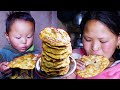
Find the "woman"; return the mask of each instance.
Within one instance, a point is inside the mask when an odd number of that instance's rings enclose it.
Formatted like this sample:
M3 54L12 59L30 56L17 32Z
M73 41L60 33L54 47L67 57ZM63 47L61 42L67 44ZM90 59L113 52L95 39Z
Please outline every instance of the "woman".
M120 65L119 60L116 60L116 58L119 59L117 55L117 57L114 56L116 56L115 51L116 53L116 47L120 45L120 19L119 12L115 11L114 12L108 11L88 11L84 16L82 21L80 27L82 31L82 36L83 48L85 52L84 54L87 55L102 55L108 58L110 62L109 66L102 72L99 74L93 77L89 78L90 79L120 79ZM84 69L85 66L84 63L80 62L80 60L77 60L77 69ZM74 78L78 79L82 79L75 73L72 74L66 78L72 79ZM78 49L74 49L73 51L73 55L75 53L81 54L80 51L82 50Z

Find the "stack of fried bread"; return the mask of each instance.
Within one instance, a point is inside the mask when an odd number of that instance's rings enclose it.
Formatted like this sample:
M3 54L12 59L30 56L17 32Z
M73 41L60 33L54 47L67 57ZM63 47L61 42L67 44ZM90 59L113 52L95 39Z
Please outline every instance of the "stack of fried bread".
M85 55L79 59L86 64L84 65L86 66L84 70L76 70L79 76L85 78L87 78L92 77L97 75L101 72L108 66L110 62L109 61L106 57L98 55L91 55L85 56Z
M41 70L45 72L47 75L56 76L61 75L65 75L69 70L70 59L69 56L71 55L72 51L71 43L70 40L71 40L68 34L65 30L61 29L59 29L51 27L47 27L45 28L40 32L39 36L42 41L42 50L43 48L41 56L40 65Z

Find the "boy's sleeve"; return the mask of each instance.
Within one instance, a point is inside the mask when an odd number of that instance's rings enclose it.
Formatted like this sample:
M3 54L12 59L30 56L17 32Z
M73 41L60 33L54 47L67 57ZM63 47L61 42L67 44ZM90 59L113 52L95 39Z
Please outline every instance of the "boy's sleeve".
M4 61L3 58L3 56L0 51L0 63Z
M2 50L0 50L0 63L4 61L3 59ZM2 72L0 72L0 79L4 79L4 74L3 76Z
M4 60L5 53L3 49L0 49L0 63L6 60Z

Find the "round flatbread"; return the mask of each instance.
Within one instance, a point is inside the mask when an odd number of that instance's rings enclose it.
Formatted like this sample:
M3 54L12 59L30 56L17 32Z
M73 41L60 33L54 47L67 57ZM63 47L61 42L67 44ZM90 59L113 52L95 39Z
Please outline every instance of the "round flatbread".
M68 51L72 53L72 49L71 44L63 49L57 49L50 47L43 43L42 42L42 47L45 51L55 54L63 54ZM60 47L59 46L59 48L60 48Z
M63 75L67 74L69 70L69 65L67 68L66 66L64 70L56 71L46 72L47 75L56 76Z
M62 54L54 54L47 52L44 50L42 52L43 55L47 54L46 55L48 56L55 59L64 59L71 55L72 52L70 51L68 51Z
M69 70L69 65L68 65L64 67L55 69L53 68L48 68L41 64L41 71L45 72L46 74L55 76L62 75L66 74Z
M63 46L53 46L48 43L44 42L43 43L49 47L60 50L67 49L65 48L71 45L71 43L67 45Z
M60 61L52 62L47 61L44 57L45 56L41 56L41 63L43 63L46 67L51 68L59 68L64 67L70 64L70 58L69 57Z
M70 44L71 39L70 38L70 37L66 31L62 29L50 27L47 27L43 29L39 34L39 38L43 41L49 43L50 45L57 46L65 46L69 44Z
M86 78L92 77L99 74L101 72L109 65L109 61L106 57L97 55L91 55L87 56L84 56L80 58L81 61L85 63L86 66L84 70L76 70L77 74L81 77Z

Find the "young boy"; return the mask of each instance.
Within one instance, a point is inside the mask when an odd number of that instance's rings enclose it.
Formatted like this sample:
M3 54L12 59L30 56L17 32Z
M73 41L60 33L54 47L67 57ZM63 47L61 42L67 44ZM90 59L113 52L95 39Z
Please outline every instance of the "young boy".
M27 79L40 78L35 75L34 70L21 70L19 69L13 70L8 67L7 64L16 57L21 56L28 53L37 54L39 53L39 51L35 49L33 43L35 28L35 21L31 15L29 13L25 12L13 12L9 14L6 20L6 29L5 36L9 44L4 46L1 50L0 48L0 78L2 79L7 77L19 79ZM13 76L11 76L13 73L13 71L15 75Z

